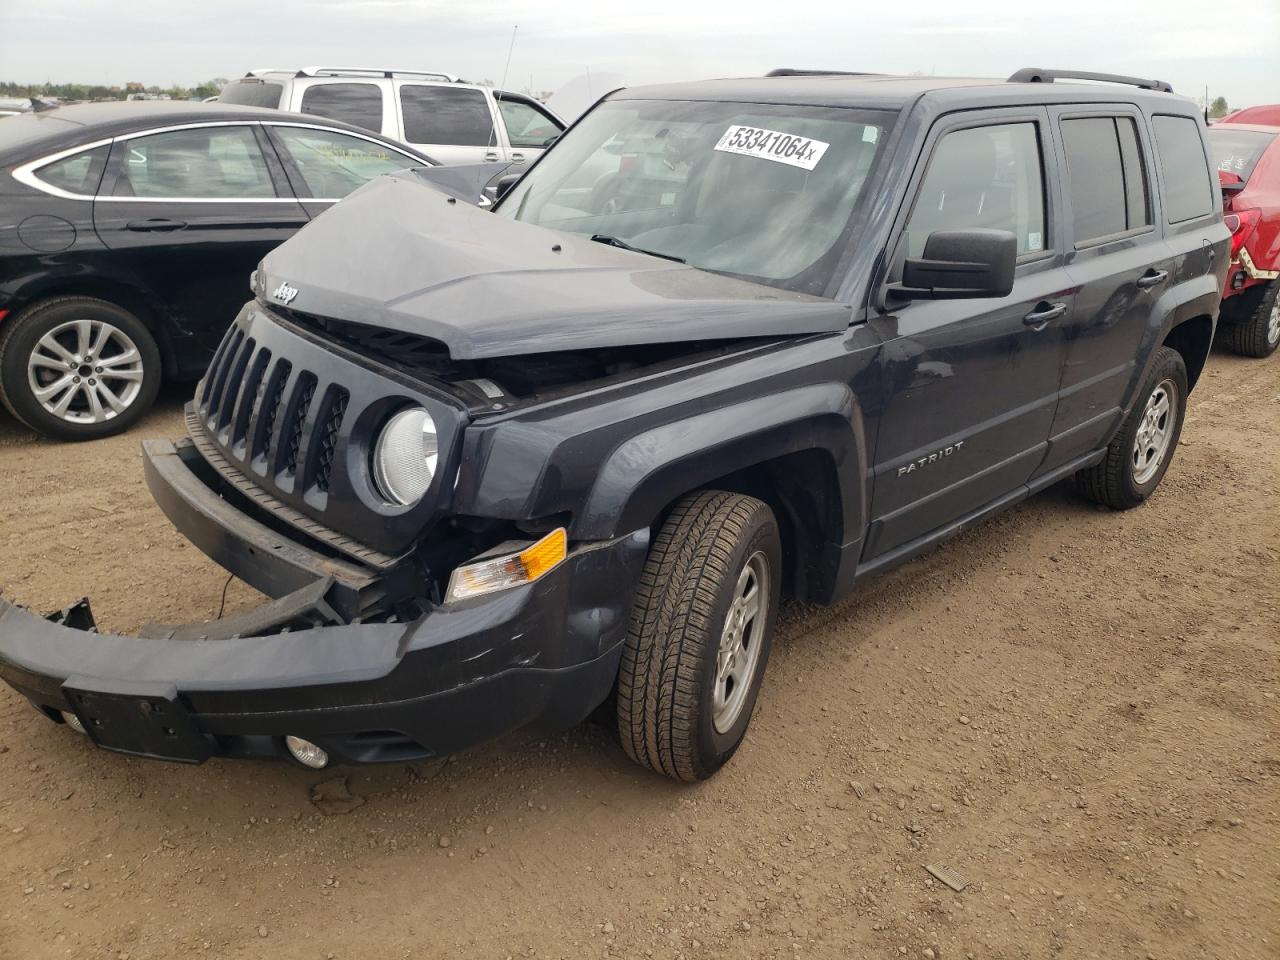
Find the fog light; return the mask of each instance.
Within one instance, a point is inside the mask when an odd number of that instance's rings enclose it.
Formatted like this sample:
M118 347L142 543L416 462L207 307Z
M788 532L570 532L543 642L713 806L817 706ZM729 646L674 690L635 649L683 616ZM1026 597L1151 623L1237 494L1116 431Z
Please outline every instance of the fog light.
M316 744L301 738L288 735L285 739L286 747L294 758L304 766L314 769L322 769L328 765L329 759L327 752Z
M61 715L64 722L70 729L80 734L86 734L85 728L79 717L70 711L62 711Z

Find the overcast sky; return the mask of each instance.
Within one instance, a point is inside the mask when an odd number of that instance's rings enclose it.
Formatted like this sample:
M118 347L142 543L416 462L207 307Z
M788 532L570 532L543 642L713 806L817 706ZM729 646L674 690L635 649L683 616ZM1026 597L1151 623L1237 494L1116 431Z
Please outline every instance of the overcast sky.
M1178 92L1202 97L1205 86L1235 106L1280 101L1280 0L1260 0L1224 8L1202 0L1068 0L1059 4L1031 4L1009 0L878 0L874 3L647 0L545 0L541 2L397 0L0 0L0 81L187 84L265 66L370 65L439 70L501 82L513 24L520 27L506 85L515 89L550 90L584 71L620 73L628 84L761 73L777 65L1002 77L1020 66L1064 67L1135 74L1169 80Z

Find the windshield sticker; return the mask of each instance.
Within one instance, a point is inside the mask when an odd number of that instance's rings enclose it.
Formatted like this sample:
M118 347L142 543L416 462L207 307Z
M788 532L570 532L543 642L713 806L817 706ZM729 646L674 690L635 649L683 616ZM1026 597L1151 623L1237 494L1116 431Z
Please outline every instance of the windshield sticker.
M714 147L716 151L727 152L745 156L757 157L812 171L821 159L830 144L822 141L771 130L741 125L734 125L729 127Z

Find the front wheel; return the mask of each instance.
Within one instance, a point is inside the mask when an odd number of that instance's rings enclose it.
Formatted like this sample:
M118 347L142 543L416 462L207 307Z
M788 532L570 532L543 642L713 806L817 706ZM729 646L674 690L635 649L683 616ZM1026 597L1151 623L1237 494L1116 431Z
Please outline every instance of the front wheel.
M1154 492L1169 466L1180 437L1188 391L1185 363L1178 351L1162 346L1158 350L1152 367L1138 395L1139 399L1109 446L1101 463L1076 473L1077 488L1089 499L1116 509L1129 509L1142 503Z
M0 393L9 411L35 431L59 440L89 440L120 433L138 420L154 402L161 376L159 348L147 327L131 313L106 301L85 297L63 297L37 304L0 327Z
M650 550L638 588L619 676L615 711L620 739L629 757L648 768L681 781L706 780L730 759L745 736L768 659L780 599L781 549L778 527L770 507L755 498L721 491L705 491L682 499L662 525Z

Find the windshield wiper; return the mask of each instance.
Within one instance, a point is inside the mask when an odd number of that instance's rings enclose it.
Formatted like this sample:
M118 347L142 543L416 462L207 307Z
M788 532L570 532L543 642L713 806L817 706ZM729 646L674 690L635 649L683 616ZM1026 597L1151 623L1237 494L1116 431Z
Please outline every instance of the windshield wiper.
M619 238L602 234L594 234L589 238L593 241L635 252L657 257L682 264L686 263L685 259L675 255L646 249L634 246Z

